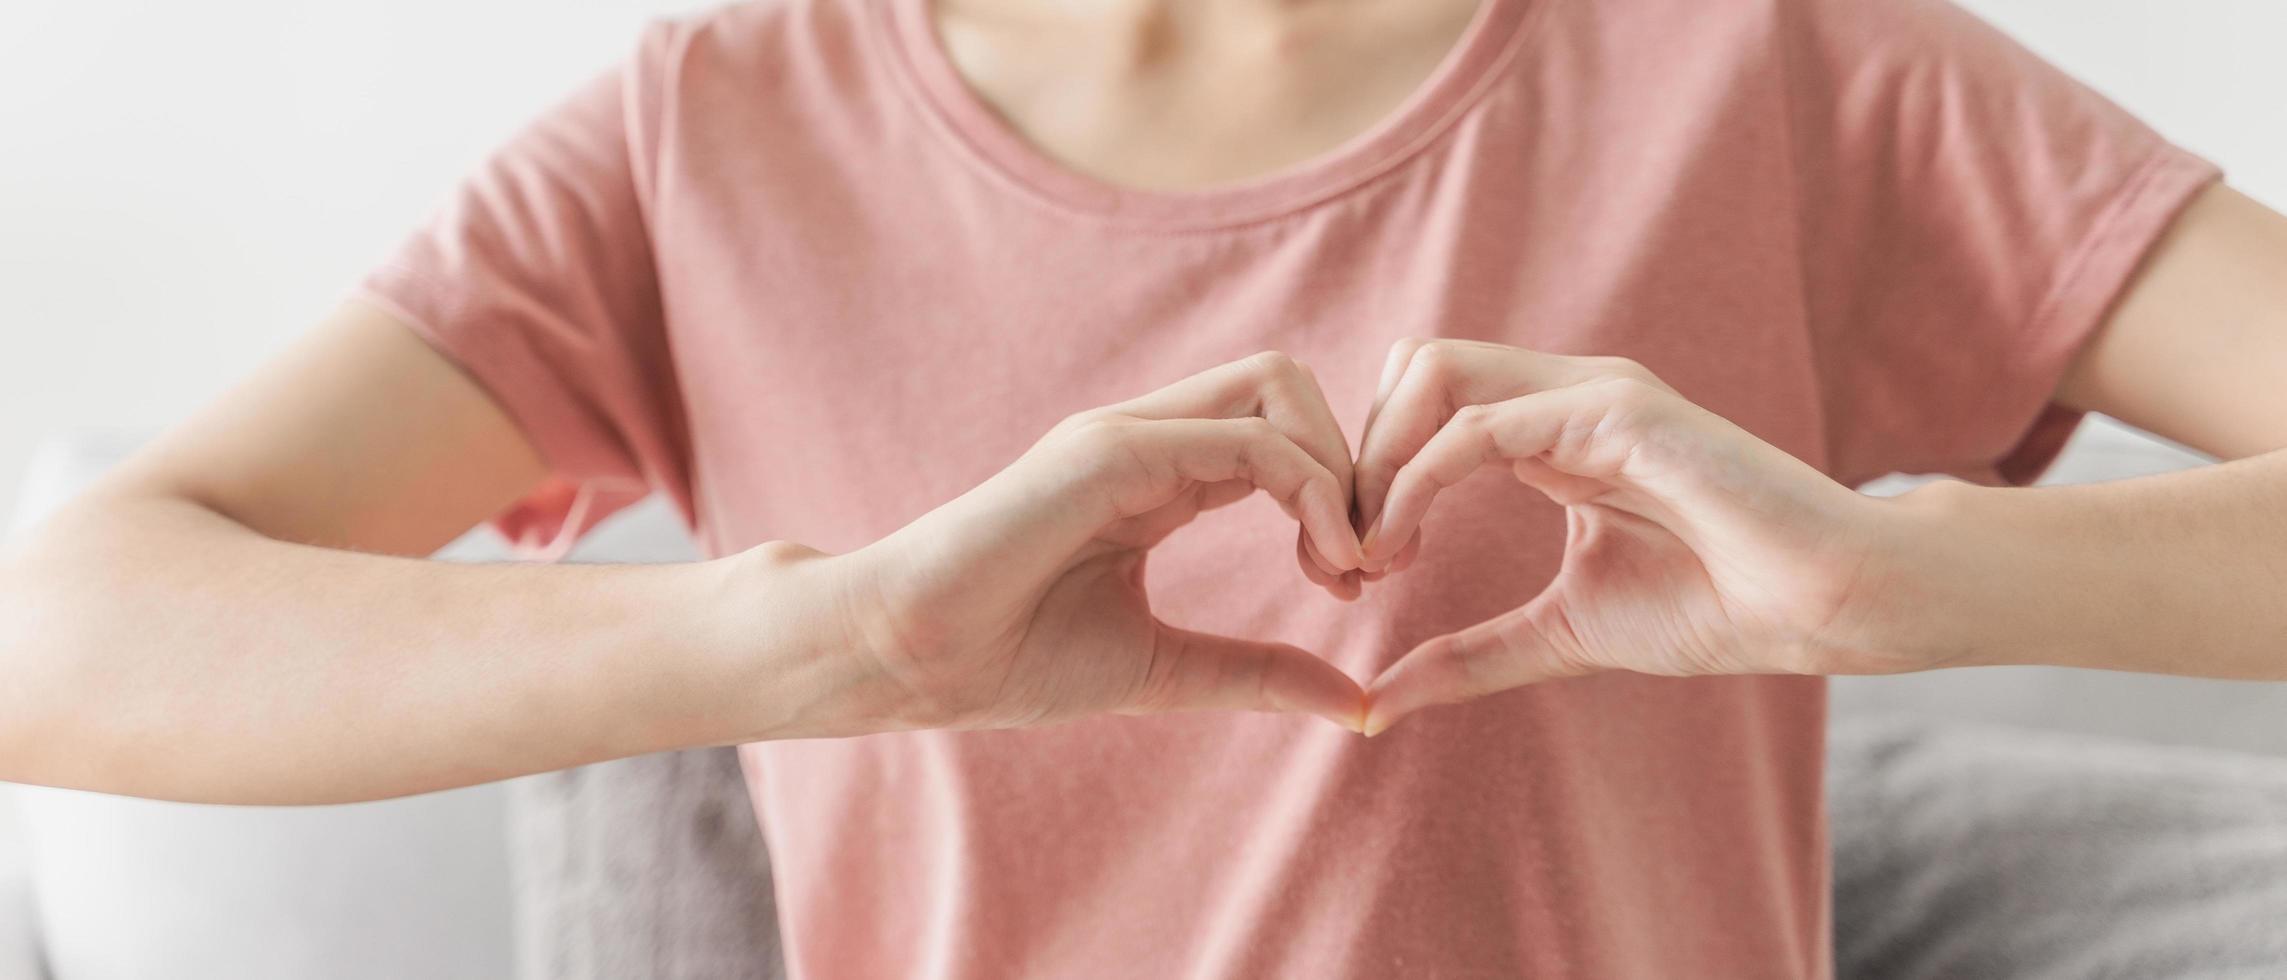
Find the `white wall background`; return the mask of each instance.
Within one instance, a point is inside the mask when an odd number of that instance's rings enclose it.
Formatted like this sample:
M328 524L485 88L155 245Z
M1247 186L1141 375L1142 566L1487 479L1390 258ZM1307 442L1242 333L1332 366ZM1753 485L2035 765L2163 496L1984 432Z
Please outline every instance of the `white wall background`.
M516 125L632 48L638 29L649 17L701 6L692 0L333 0L207 0L203 2L7 0L0 2L0 515L6 514L27 453L42 434L62 427L154 428L198 406L326 312L346 287L444 197L457 177Z
M190 411L312 322L495 142L582 77L619 57L645 18L704 5L690 0L402 0L379 2L8 0L0 5L0 514L7 513L26 454L42 434L63 427L152 428ZM2287 203L2287 63L2275 49L2287 32L2287 3L2271 0L1972 0L1970 4L2231 171L2240 187L2273 203Z

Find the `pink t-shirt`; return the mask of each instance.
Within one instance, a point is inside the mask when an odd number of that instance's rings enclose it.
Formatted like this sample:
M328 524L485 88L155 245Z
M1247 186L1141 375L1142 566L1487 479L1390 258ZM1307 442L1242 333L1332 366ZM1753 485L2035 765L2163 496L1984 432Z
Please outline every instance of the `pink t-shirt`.
M932 34L923 0L768 0L656 25L623 67L579 91L502 149L363 289L468 369L526 430L559 477L500 521L535 547L562 540L647 491L672 498L714 555L781 538L841 551L872 541L995 473L1061 417L1265 348L1308 362L1355 439L1389 344L1408 335L1480 338L1549 351L1635 357L1691 398L1847 482L1903 468L2020 481L2040 470L2076 419L2048 397L2148 246L2214 170L1943 0L1486 0L1457 46L1409 102L1370 132L1311 162L1240 185L1176 194L1110 187L1052 162L967 90ZM1814 678L1671 679L1615 673L1530 687L1422 715L1372 741L1309 718L1229 713L1093 720L1025 732L899 734L746 746L742 755L775 867L786 954L796 977L1817 977L1829 974L1827 851L1821 797L1823 682ZM1495 471L1440 498L1419 564L1346 607L1307 584L1293 566L1291 522L1262 500L1212 513L1155 553L1149 586L1162 615L1182 625L1295 642L1368 679L1416 641L1519 605L1553 575L1565 530L1560 509Z

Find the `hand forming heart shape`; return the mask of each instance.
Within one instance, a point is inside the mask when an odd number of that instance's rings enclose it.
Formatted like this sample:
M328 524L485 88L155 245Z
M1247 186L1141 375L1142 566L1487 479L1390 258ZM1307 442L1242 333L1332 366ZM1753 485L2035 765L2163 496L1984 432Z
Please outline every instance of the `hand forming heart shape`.
M1372 735L1412 711L1547 679L1616 668L1668 675L1882 669L1857 653L1867 618L1858 598L1884 589L1888 526L1866 498L1685 399L1630 360L1544 354L1485 342L1404 341L1391 354L1355 460L1310 369L1273 353L1225 365L1129 401L1069 417L994 478L857 554L861 616L853 645L872 654L874 728L1014 727L1102 712L1142 713L1206 708L1307 711ZM1505 615L1419 644L1364 689L1334 666L1293 646L1188 631L1157 620L1145 595L1143 565L1152 547L1202 512L1265 490L1298 522L1297 561L1310 579L1343 599L1415 560L1420 523L1441 490L1494 463L1568 509L1568 540L1560 571L1540 595Z
M1879 588L1882 518L1873 502L1788 454L1686 400L1640 365L1624 359L1552 355L1487 343L1443 340L1402 342L1391 352L1355 463L1355 508L1369 577L1404 566L1421 543L1416 530L1437 494L1484 466L1500 465L1568 510L1568 537L1561 570L1539 595L1506 615L1418 644L1370 684L1365 734L1376 734L1414 710L1554 678L1614 669L1660 674L1821 673L1881 668L1860 653L1861 597Z

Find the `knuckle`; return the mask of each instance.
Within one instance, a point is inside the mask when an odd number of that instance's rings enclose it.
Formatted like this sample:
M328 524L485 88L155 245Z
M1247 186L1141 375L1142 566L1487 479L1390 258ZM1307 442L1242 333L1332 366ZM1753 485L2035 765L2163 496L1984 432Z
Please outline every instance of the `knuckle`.
M1085 446L1116 442L1123 437L1125 427L1117 417L1106 415L1096 415L1073 422L1065 433L1067 439L1073 443Z
M1409 360L1409 372L1420 371L1433 381L1450 378L1460 369L1461 351L1459 346L1444 340L1422 341L1413 351Z
M1300 378L1303 370L1300 362L1287 353L1277 350L1266 350L1249 356L1244 363L1252 374L1265 381L1274 382L1296 380Z
M1230 397L1243 406L1244 411L1265 412L1302 403L1315 383L1306 366L1286 352L1266 349L1237 362L1236 383Z
M1110 413L1101 408L1092 408L1065 416L1050 429L1048 435L1052 437L1064 435L1085 427L1108 417Z
M1589 359L1590 365L1600 374L1610 377L1637 378L1649 378L1651 373L1638 362L1625 356L1598 356Z
M1605 378L1631 380L1642 383L1660 392L1669 393L1673 390L1649 368L1640 362L1624 356L1607 356L1594 359L1596 372Z
M1597 383L1605 395L1615 406L1625 409L1647 409L1665 397L1665 390L1645 379L1621 376L1604 379Z
M1058 441L1064 449L1089 464L1091 469L1099 469L1130 455L1127 445L1131 427L1118 417L1105 416L1089 419L1074 425L1061 434Z

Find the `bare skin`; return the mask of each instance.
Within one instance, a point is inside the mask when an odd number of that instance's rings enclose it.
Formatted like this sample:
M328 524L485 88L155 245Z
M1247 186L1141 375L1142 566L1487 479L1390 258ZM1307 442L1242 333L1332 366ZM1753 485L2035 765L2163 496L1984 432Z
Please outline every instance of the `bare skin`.
M1984 664L2041 664L2237 678L2287 679L2287 607L2279 588L2287 567L2287 396L2275 382L2287 362L2287 287L2271 272L2287 261L2287 219L2226 188L2211 189L2187 210L2058 392L2061 402L2114 415L2230 461L2190 472L2070 488L1996 489L1941 482L1890 500L1861 496L1676 395L1638 365L1451 342L1400 348L1356 466L1368 573L1395 562L1439 491L1484 466L1500 466L1568 508L1570 534L1563 569L1544 593L1508 615L1423 643L1371 684L1370 735L1416 710L1551 678L1615 669L1670 675L1761 673L1862 674Z
M512 424L465 378L402 327L376 312L353 307L301 349L75 501L0 565L0 630L11 684L0 691L0 778L198 802L319 803L402 795L676 747L912 729L1032 725L1094 713L1237 709L1311 712L1355 728L1364 699L1355 681L1293 647L1174 629L1152 617L1139 572L1147 550L1200 512L1262 489L1277 498L1310 537L1310 573L1333 588L1360 562L1349 518L1348 450L1308 371L1283 356L1261 355L1069 420L993 479L870 547L836 557L778 542L718 561L662 566L465 566L414 560L536 481L542 471Z
M1298 711L1376 730L1419 708L1568 672L1897 671L1952 663L2041 662L2243 677L2287 677L2287 604L2275 601L2287 500L2287 291L2267 271L2287 266L2287 220L2224 189L2187 212L2059 394L2241 463L2072 491L1929 490L1892 502L1862 498L1676 397L1631 365L1499 350L1403 354L1353 465L1306 368L1261 357L1073 419L979 488L868 547L836 556L781 542L712 562L662 567L451 566L417 559L536 485L545 471L531 446L481 389L382 312L345 307L300 346L146 451L0 557L0 779L186 800L311 804L403 795L673 747L914 728L1026 725L1093 713L1228 708ZM1419 83L1465 23L1466 5L1166 4L1011 27L1015 3L943 11L956 59L1015 126L1077 169L1138 187L1179 188L1244 179L1319 153L1367 127ZM1370 575L1402 572L1416 523L1453 472L1500 464L1573 506L1582 532L1556 595L1568 635L1527 613L1426 645L1365 690L1300 650L1168 630L1153 618L1133 573L1154 542L1198 510L1265 488L1298 518L1301 573L1347 597ZM1067 28L1131 56L1045 103L1025 80L1072 68ZM1403 48L1386 77L1354 78L1279 41L1308 36L1313 49ZM1347 504L1380 520L1364 547L1338 519ZM1853 569L1848 589L1824 588L1830 566ZM1607 430L1561 423L1588 417L1628 420Z
M1021 0L960 0L936 5L939 31L948 52L973 90L1036 145L1071 168L1117 184L1165 191L1230 183L1279 170L1334 149L1396 110L1444 58L1469 24L1477 0L1346 0L1298 3L1287 0L1123 0L1067 5Z

